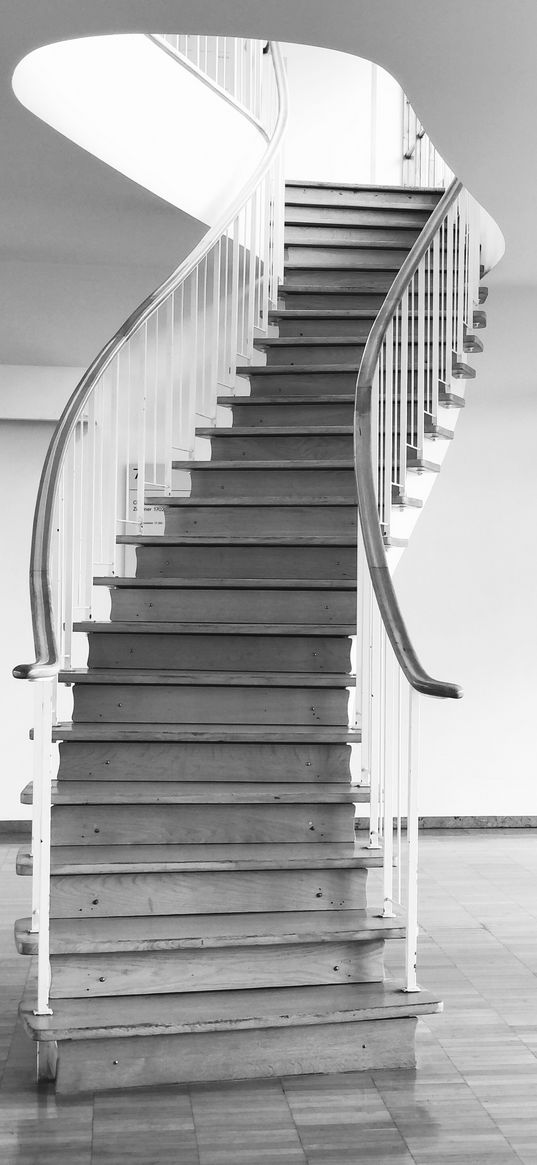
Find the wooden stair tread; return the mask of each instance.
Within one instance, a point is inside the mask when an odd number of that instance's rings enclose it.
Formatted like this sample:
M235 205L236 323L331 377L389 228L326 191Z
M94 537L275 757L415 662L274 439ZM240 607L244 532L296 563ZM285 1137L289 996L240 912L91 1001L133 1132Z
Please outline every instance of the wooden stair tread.
M457 394L440 390L439 393L439 403L445 407L449 407L464 408L466 404L465 398Z
M356 590L356 581L351 579L282 578L266 577L242 578L237 576L198 578L179 578L170 576L142 577L96 576L93 584L127 588L140 588L159 587L163 588L242 589L333 589ZM254 624L256 628L265 624ZM286 627L294 624L285 624Z
M248 848L248 856L240 856L246 843L240 843L223 845L224 855L208 857L217 847L213 844L194 846L175 844L87 846L51 846L51 875L86 874L116 874L229 872L294 870L367 869L380 866L382 862L380 851L372 851L356 842L352 853L345 843L340 843L347 853L335 856L336 843L313 843L253 843ZM32 858L28 848L23 845L17 855L17 872L30 875L32 868ZM196 857L189 852L193 849L202 856Z
M348 458L327 459L322 461L311 459L294 459L254 460L250 459L228 460L215 459L210 461L196 460L173 462L173 469L188 471L197 470L213 470L217 471L239 469L269 470L274 469L292 470L313 469L317 471L328 469L347 469L354 470L354 459Z
M352 424L344 425L339 424L331 425L292 425L278 424L280 425L254 426L238 425L219 427L196 428L196 435L213 438L220 438L230 436L273 436L328 435L337 436L344 435L351 436L353 432Z
M386 196L391 195L394 200L400 199L407 205L415 205L419 200L420 196L436 196L437 201L445 192L444 187L417 185L399 186L395 184L343 182L291 179L285 179L285 205L293 204L292 195L294 188L337 192L346 190L356 192L373 193L384 192ZM429 200L427 206L432 205ZM395 201L389 204L394 205Z
M183 497L175 495L164 497L157 495L149 495L146 499L146 504L166 508L216 507L221 508L268 508L293 507L297 509L317 507L337 506L350 507L356 509L356 499L348 496L321 497L309 496L276 496L272 497L265 495L258 498L254 497L223 495L215 497L206 496L200 497ZM260 425L248 431L264 434L268 431L265 427Z
M441 465L424 458L411 457L411 456L407 458L407 469L436 473L440 472Z
M52 919L50 926L50 954L86 953L208 948L225 946L276 945L292 942L313 943L347 939L366 940L379 937L398 938L405 936L403 915L392 918L382 918L372 910L323 911L322 921L312 911L201 915L139 916L122 918ZM31 932L31 917L18 919L15 925L15 941L20 954L36 954L38 945L38 935Z
M271 376L297 374L306 375L331 373L338 374L359 373L360 361L356 360L352 362L304 364L284 364L237 366L236 370L237 375L244 376L252 375L259 376ZM355 345L359 343L363 346L363 342L354 341Z
M327 394L320 393L310 397L298 397L294 395L265 396L259 395L227 395L218 397L218 403L224 406L243 405L249 406L272 405L276 406L288 404L297 405L302 405L344 403L354 404L356 392L352 392Z
M365 347L365 339L344 334L338 336L337 334L324 336L289 336L283 337L270 335L256 338L254 342L254 347L262 350L266 348L284 349L288 347L306 347L341 346L356 346Z
M65 780L61 778L53 782L53 804L58 805L167 805L205 805L209 804L262 805L355 803L355 787L343 784L274 782L240 781L199 782L167 781L136 782L120 781ZM29 799L25 803L32 803L33 782L29 782L22 793ZM363 788L356 786L357 792Z
M303 406L323 404L345 404L354 405L355 399L355 390L346 392L313 394L309 396L300 396L289 394L282 394L277 396L263 395L237 395L218 396L218 403L225 407L240 406L271 406L278 407L284 405ZM445 393L440 387L439 392L439 399L441 404L443 397L453 395ZM409 408L413 405L409 395L408 404ZM459 396L458 400L465 400ZM400 392L397 392L397 400Z
M349 687L355 685L355 677L344 674L319 673L212 671L166 670L135 668L74 668L60 671L58 679L62 683L159 685L195 686L207 685L287 687Z
M53 1000L54 1012L53 1016L34 1016L32 995L26 997L21 1004L20 1013L26 1029L33 1038L41 1040L78 1039L244 1029L251 1027L273 1027L355 1021L419 1015L440 1011L441 1005L435 995L425 992L408 995L395 983L387 981L381 984L359 984L323 987L301 987L211 992L158 996L102 997L79 1000Z
M360 732L335 726L227 724L213 724L205 726L198 724L183 724L179 725L147 723L77 722L66 721L53 725L52 736L53 741L71 740L102 741L210 742L247 743L254 741L260 743L360 743Z
M180 546L185 545L221 545L276 546L280 545L295 546L356 546L356 536L331 534L310 535L285 532L273 535L261 534L248 536L241 534L208 534L144 535L140 534L118 535L115 540L119 544L148 546L153 545L163 546L170 545Z
M138 633L142 634L221 635L290 636L321 637L326 636L335 637L343 635L351 636L356 633L356 627L351 624L297 624L289 623L281 624L273 623L267 624L257 623L253 624L221 623L193 623L128 621L100 622L91 621L74 623L74 630L89 634L99 633L124 634ZM157 584L160 580L144 580L148 587Z
M324 248L331 249L370 251L383 250L395 250L400 251L411 247L413 240L403 240L387 236L379 239L371 238L361 240L354 238L341 239L336 237L317 241L310 238L303 238L289 239L287 231L285 241L286 250L299 248L320 250ZM414 237L419 231L417 227L410 225L400 226L374 225L370 224L366 227L357 227L356 229L369 232L381 231L385 233L389 231L396 235L402 232L410 231ZM338 226L338 224L319 224L310 223L304 224L311 231L324 229L335 230L341 229L348 230L350 226ZM296 228L302 224L288 223L288 227ZM285 265L293 268L293 261L288 259Z
M302 294L310 295L314 294L321 295L353 295L358 296L377 294L382 300L387 292L380 291L367 291L351 283L346 283L344 277L346 270L341 271L342 278L337 285L326 285L323 283L296 283L285 280L278 286L278 296L286 297L287 295Z

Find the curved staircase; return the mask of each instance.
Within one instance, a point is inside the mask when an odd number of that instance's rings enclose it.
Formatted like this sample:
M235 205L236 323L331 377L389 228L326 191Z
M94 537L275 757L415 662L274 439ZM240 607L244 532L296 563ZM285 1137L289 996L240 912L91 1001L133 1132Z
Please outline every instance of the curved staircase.
M238 368L244 391L219 395L216 427L198 427L197 436L211 439L210 460L174 461L175 496L148 495L147 506L162 507L166 524L162 533L119 535L120 543L136 548L136 575L95 579L112 596L110 621L79 621L74 628L89 638L88 668L62 670L59 679L73 688L73 721L55 726L61 761L53 792L50 909L51 1015L35 1015L32 993L21 1007L27 1031L43 1047L59 1092L157 1083L413 1065L416 1016L441 1009L440 1001L424 992L409 994L383 976L384 942L405 937L403 916L382 917L367 905L367 870L382 863L381 851L355 842L355 804L368 800L369 788L351 783L351 753L361 734L348 728L352 636L356 634L356 487L353 450L353 416L357 373L371 327L395 275L443 192L434 190L292 184L286 190L285 275L270 334L257 340L258 362ZM29 955L37 948L27 919L16 924L18 949ZM438 465L408 449L408 469L436 472ZM419 512L421 499L402 492L392 500L403 511ZM474 371L460 359L453 375L470 378ZM437 425L428 436L447 441L453 433ZM447 390L442 403L456 408L465 402ZM19 873L31 873L31 857L19 854ZM478 352L481 342L471 334L464 350ZM400 549L405 540L386 534L385 543ZM483 312L475 312L474 327L484 326Z

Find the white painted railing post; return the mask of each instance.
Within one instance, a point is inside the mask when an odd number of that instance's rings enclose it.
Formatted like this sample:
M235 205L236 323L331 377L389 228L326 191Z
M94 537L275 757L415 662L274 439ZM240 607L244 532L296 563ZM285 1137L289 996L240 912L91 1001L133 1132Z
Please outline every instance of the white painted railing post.
M407 811L407 909L405 959L405 992L416 992L420 990L417 984L418 905L418 796L419 774L420 722L420 697L414 689L410 687L408 739L408 788Z
M38 982L35 1015L52 1014L49 1004L50 980L49 940L50 892L50 837L51 801L52 733L55 679L34 681L34 728L33 732L34 766L32 838L33 869L33 894L32 931L38 933Z

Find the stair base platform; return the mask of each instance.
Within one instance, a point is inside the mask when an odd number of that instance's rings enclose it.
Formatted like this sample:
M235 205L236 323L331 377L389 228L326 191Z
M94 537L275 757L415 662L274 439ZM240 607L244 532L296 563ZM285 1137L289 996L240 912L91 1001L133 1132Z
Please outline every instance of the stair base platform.
M429 993L407 995L393 982L365 985L216 992L199 995L133 997L129 999L55 1000L53 1016L35 1017L28 998L20 1007L26 1030L40 1044L57 1043L56 1090L64 1094L157 1084L248 1079L300 1074L356 1071L386 1068L414 1068L415 1062L414 1041L417 1016L441 1010L441 1004Z

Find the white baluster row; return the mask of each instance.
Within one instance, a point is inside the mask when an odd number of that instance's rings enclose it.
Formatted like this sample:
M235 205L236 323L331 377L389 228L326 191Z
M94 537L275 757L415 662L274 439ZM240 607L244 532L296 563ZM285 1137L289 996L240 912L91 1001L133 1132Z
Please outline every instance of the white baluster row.
M197 427L216 424L218 394L235 392L238 365L252 361L255 337L268 331L268 312L277 305L278 286L283 274L283 174L280 153L274 146L273 155L228 223L191 270L186 261L184 278L171 279L171 289L148 300L121 339L112 341L114 354L103 356L103 371L91 378L91 391L80 389L81 402L72 416L54 486L49 489L52 518L47 572L32 564L38 578L48 572L57 661L60 670L84 664L84 637L76 633L77 622L103 617L103 589L94 585L95 576L133 574L133 549L117 537L153 531L159 512L147 505L147 495L171 494L175 487L174 462L194 459ZM69 691L54 678L36 678L33 838L34 886L32 928L39 932L38 1013L49 1012L48 912L50 853L50 789L55 759L50 730L58 714L58 699L65 719L69 717ZM178 37L174 48L211 76L264 123L268 136L282 133L283 72L280 55L263 54L263 43L212 37Z
M392 532L393 504L407 494L408 474L426 455L427 438L437 424L443 393L451 391L465 354L465 342L479 298L480 252L479 209L466 191L462 191L446 216L395 307L384 334L373 381L372 412L372 461L380 526L386 541ZM419 706L421 699L402 673L382 621L367 564L361 529L358 538L358 641L361 645L357 667L357 703L361 708L361 783L370 787L370 848L383 847L383 914L391 917L395 906L404 906L407 924L405 989L416 991L417 923Z
M219 87L224 90L240 105L248 110L254 118L261 121L266 97L264 93L263 58L264 42L239 38L191 35L166 34L158 39L165 40L178 56L187 61Z
M403 115L402 178L404 186L427 187L447 187L455 176L436 149L407 98L403 95Z

